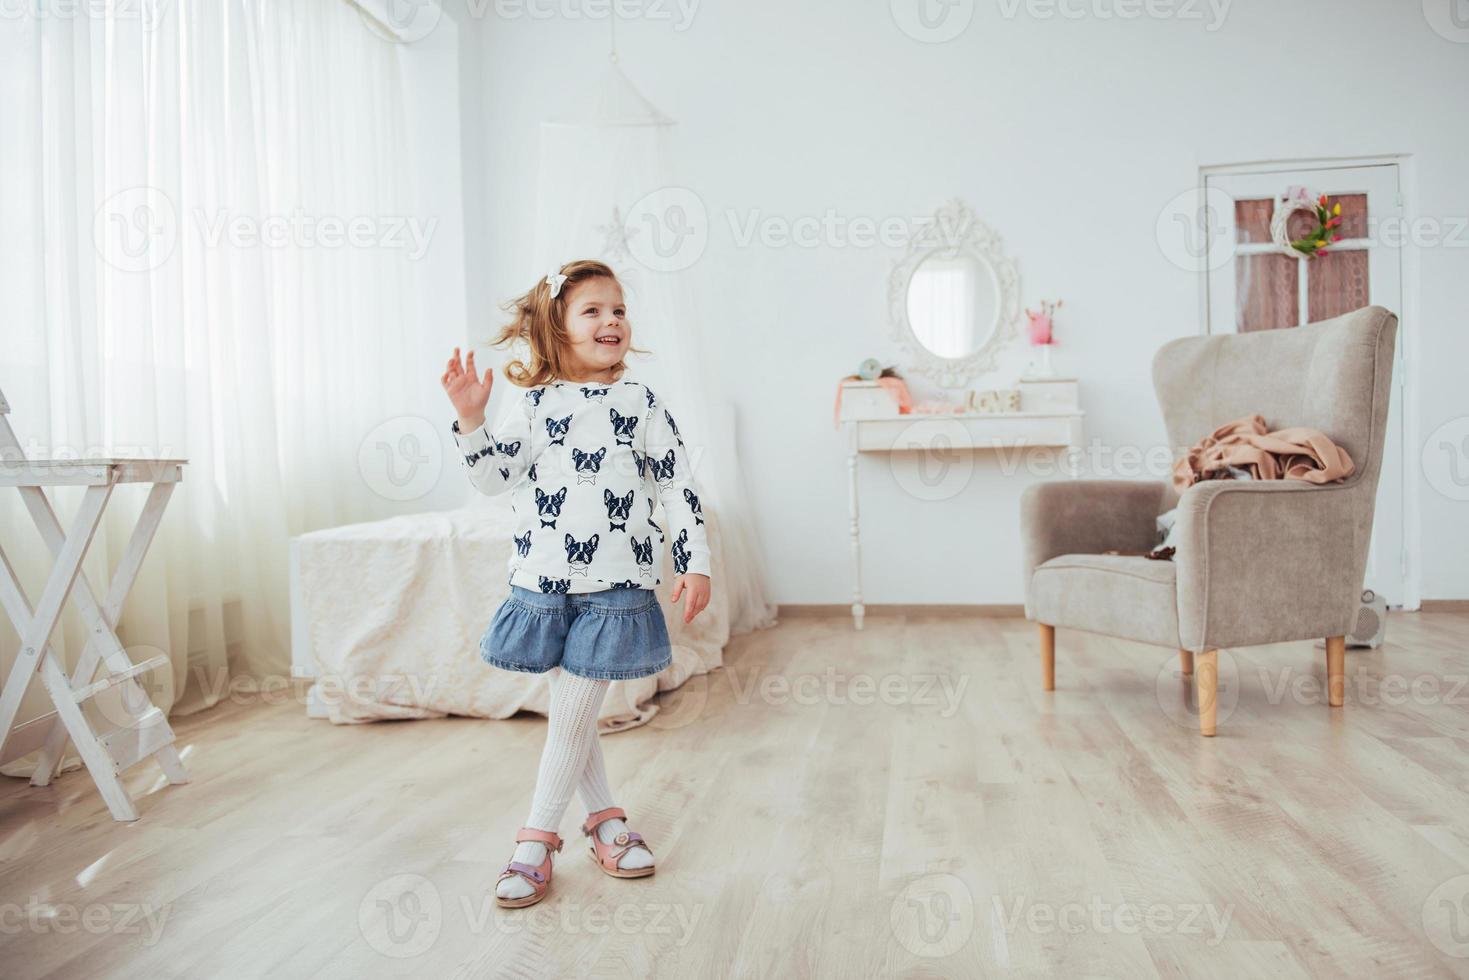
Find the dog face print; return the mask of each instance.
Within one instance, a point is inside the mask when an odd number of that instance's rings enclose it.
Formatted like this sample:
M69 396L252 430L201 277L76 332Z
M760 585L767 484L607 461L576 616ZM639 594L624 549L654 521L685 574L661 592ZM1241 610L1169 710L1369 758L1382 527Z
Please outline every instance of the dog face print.
M609 531L619 530L626 531L626 522L629 516L635 492L630 490L620 498L609 489L605 489L603 499L608 512L609 526Z
M559 420L549 418L545 420L545 424L548 436L550 440L550 445L564 445L564 440L574 415L570 414Z
M564 542L570 568L570 574L588 576L588 568L595 554L598 545L599 535L594 534L585 541L579 542L568 532L564 538Z
M532 463L528 470L528 478L533 484L537 479L537 463Z
M674 450L669 449L661 460L648 456L648 464L652 469L653 478L661 486L668 486L673 478L676 458Z
M614 589L625 589L640 588L639 584L631 580L626 580L618 582L608 582L609 588Z
M686 549L688 538L687 530L680 530L678 537L674 541L672 548L672 553L675 574L681 575L686 574L691 556Z
M645 388L645 392L647 404L650 411L656 407L656 400L654 394L651 390Z
M509 443L501 443L497 440L494 440L494 446L496 453L508 458L514 458L518 453L521 447L521 443L519 440Z
M465 459L468 466L473 467L477 462L480 459L490 455L494 452L494 446L486 446L485 448L473 453L465 454Z
M671 414L665 408L664 413L665 420L668 426L675 436L679 446L682 448L684 444L679 433L678 428L674 419Z
M546 494L541 488L535 487L535 494L536 504L541 521L540 526L556 528L556 519L560 516L562 506L566 498L568 487L562 487L553 494Z
M655 505L652 497L646 498L649 513L647 520L648 524L658 531L660 539L660 545L665 539L661 527L652 520Z
M570 579L552 579L545 576L539 576L538 583L541 592L548 594L564 594L568 592L570 584Z
M580 390L584 397L589 401L602 402L610 389L607 387L594 387L582 386Z
M647 462L647 457L636 449L632 449L632 454L640 481L645 477Z
M529 553L531 545L532 530L527 530L524 535L517 535L513 536L514 543L517 554L516 560L514 564L517 568L522 565L525 558Z
M639 570L640 578L652 578L653 550L651 536L647 536L640 543L636 537L630 537L629 541Z
M532 389L527 391L526 396L530 401L532 405L538 407L541 399L545 392L545 387Z
M696 524L703 524L701 505L698 496L689 488L685 488L683 492L684 498L690 507L692 513L696 520Z
M577 484L588 483L595 485L601 464L607 453L607 447L602 447L592 454L577 448L572 449L572 455L577 475Z
M609 409L616 444L632 446L634 431L639 420L638 416L625 416L618 412L616 408Z

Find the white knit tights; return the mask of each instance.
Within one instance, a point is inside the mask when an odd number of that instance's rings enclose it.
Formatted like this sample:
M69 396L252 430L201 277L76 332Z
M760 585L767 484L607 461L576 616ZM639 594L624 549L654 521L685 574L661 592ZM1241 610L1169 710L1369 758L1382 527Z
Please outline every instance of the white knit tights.
M596 724L597 717L610 682L582 677L558 670L552 678L547 737L540 762L535 792L526 826L557 832L574 790L578 792L589 813L613 806ZM546 858L546 846L538 842L519 842L512 860L536 867ZM532 890L528 882L516 875L500 881L496 893L507 899L528 896ZM622 869L651 866L651 854L644 848L633 848L618 863ZM596 831L605 844L626 828L623 821L614 819L600 824Z

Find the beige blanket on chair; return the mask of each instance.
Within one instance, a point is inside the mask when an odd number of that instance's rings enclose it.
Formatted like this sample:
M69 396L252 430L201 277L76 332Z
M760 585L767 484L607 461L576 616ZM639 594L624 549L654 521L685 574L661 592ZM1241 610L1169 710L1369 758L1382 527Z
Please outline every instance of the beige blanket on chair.
M1318 430L1305 427L1292 427L1269 432L1262 416L1256 415L1236 420L1220 427L1188 451L1174 467L1173 485L1180 494L1202 480L1230 478L1229 468L1234 467L1246 469L1254 480L1296 479L1321 484L1343 480L1354 472L1354 464L1347 452Z
M506 671L486 665L478 656L479 640L509 589L506 568L512 546L512 518L507 497L479 497L460 510L424 513L308 533L297 538L299 580L295 593L307 618L309 642L318 677L315 688L334 723L355 723L386 719L438 718L450 714L503 719L521 710L547 712L549 676ZM691 625L682 624L682 606L668 603L673 576L667 552L659 591L673 647L673 664L657 676L612 682L599 717L601 730L610 731L643 725L658 712L651 698L721 666L729 631L729 610L719 588L722 572L716 514L706 509L715 583L710 605Z

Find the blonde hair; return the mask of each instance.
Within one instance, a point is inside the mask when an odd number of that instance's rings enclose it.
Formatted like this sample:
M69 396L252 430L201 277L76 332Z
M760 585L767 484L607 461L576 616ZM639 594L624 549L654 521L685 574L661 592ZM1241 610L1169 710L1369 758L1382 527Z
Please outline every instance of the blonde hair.
M515 357L504 366L504 375L515 385L528 388L540 386L565 376L569 338L566 328L565 307L571 288L579 282L597 278L607 278L621 286L613 270L603 262L592 260L578 260L563 265L557 273L565 278L557 295L552 297L550 286L543 276L532 288L502 307L514 317L500 332L491 345L506 348L518 340L526 341L530 353L526 361ZM625 358L614 365L615 377L620 377L626 370ZM629 351L647 353L630 345Z

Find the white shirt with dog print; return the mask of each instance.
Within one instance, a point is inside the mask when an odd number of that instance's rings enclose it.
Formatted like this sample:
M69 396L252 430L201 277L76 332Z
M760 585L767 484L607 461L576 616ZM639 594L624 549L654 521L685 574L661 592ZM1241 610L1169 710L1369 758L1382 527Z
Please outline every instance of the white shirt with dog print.
M474 487L489 496L510 490L516 525L509 580L512 585L547 593L584 593L619 588L653 588L660 584L663 547L670 541L675 573L710 574L710 556L691 458L668 407L642 382L587 383L559 381L526 390L491 432L488 423L468 434L460 433L457 418L450 426ZM655 495L662 504L666 528L654 520Z

